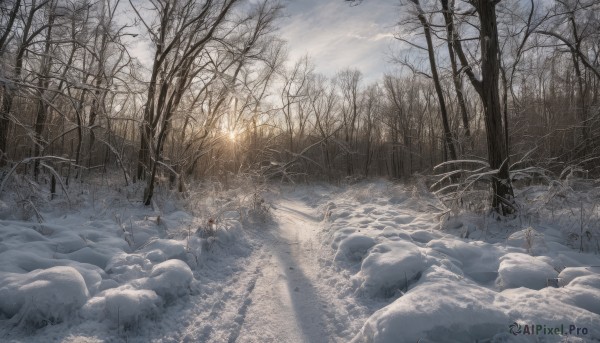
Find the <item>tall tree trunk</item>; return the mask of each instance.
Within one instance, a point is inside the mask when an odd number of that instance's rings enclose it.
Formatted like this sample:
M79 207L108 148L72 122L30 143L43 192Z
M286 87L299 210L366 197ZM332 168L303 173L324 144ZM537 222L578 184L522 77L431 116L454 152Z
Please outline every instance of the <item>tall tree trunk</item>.
M2 105L0 116L0 166L5 165L7 161L6 157L7 149L6 151L10 122L10 113L12 109L15 89L10 89L5 84ZM29 40L40 32L34 33L31 37L30 34L35 13L39 8L34 0L30 5L30 10L21 33L22 37L21 41L17 49L16 58L14 80L18 82L20 81L24 59L25 52L29 44ZM18 6L15 6L11 12L11 17L14 23L14 16L16 16L18 12ZM7 26L7 32L3 35L4 43L8 36L6 35L9 31ZM5 48L0 45L0 49Z
M502 98L502 102L504 130L504 137L505 143L507 150L507 155L510 155L509 128L508 117L508 90L509 92L508 81L506 76L506 72L504 67L500 66L501 75L503 90Z
M502 113L499 92L499 47L495 7L497 2L486 0L475 0L474 5L479 15L480 27L480 46L482 59L481 63L482 79L477 78L470 66L457 35L455 35L455 48L464 70L481 99L484 109L484 119L487 137L488 162L491 168L498 171L492 182L493 197L492 206L500 215L511 214L515 209L512 201L513 193L509 172L509 161L508 148L503 134Z
M574 15L571 13L569 17L572 32L575 42L574 50L572 48L571 53L575 71L575 75L577 79L578 93L578 97L576 101L578 102L576 109L577 116L581 121L581 130L583 145L583 150L581 155L585 157L588 153L589 137L588 129L589 123L587 123L588 118L587 113L586 99L587 95L587 86L584 86L584 76L582 73L579 63L579 56L575 51L581 51L581 40L578 33L577 24Z
M435 89L437 95L444 132L444 139L450 155L450 159L456 160L457 156L453 141L453 137L450 128L446 105L438 73L435 57L435 53L431 35L431 28L423 10L420 5L419 0L412 0L417 9L417 15L420 22L423 27L425 38L426 39L429 62Z
M480 94L484 108L489 164L492 169L498 169L498 175L492 180L493 194L492 206L501 214L513 213L514 208L511 202L513 191L509 174L509 161L508 150L503 134L501 104L499 94L499 46L495 8L496 3L489 0L475 0L480 19L480 38L482 61L481 67L482 75Z
M0 166L6 165L8 161L7 156L7 143L9 134L10 122L10 112L12 107L13 99L13 94L10 94L14 91L8 87L4 86L2 101L2 107L0 113Z
M463 83L462 78L458 70L454 48L455 40L455 32L453 14L454 8L454 0L450 6L449 4L449 0L441 0L447 35L447 41L448 51L450 59L452 71L453 81L460 110L464 129L465 131L465 136L473 149L473 142L471 136L468 114L463 92Z
M54 23L54 9L50 8L47 33L45 40L44 51L40 68L40 72L38 76L38 88L39 96L37 108L37 112L34 127L34 131L35 135L34 140L34 156L40 156L41 149L44 144L42 137L46 122L48 111L48 106L44 98L49 85L49 77L52 61L50 54L52 28ZM34 179L37 179L39 171L40 160L36 159L34 163Z
M6 149L9 127L10 123L9 116L10 107L12 106L12 96L8 93L12 91L5 85L3 86L2 107L0 110L0 166L4 166L7 162ZM2 57L4 53L6 43L8 38L13 31L12 30L13 25L18 13L19 8L21 4L21 0L17 0L13 5L13 7L9 14L9 17L3 33L0 37L0 57Z

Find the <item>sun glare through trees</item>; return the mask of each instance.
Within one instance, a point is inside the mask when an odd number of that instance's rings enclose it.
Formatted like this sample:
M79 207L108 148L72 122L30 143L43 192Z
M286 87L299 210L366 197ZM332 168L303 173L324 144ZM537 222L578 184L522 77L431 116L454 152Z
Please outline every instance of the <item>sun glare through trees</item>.
M313 342L600 342L600 7L599 0L0 0L0 342Z

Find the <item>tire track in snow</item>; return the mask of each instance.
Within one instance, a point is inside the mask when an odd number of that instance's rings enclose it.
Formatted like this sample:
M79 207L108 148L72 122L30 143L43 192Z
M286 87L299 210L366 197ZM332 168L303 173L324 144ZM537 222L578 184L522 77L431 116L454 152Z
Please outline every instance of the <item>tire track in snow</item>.
M202 268L195 272L195 277L200 283L187 300L176 305L167 308L160 321L155 322L151 325L144 327L145 335L143 340L131 339L135 342L190 343L220 343L227 342L233 331L239 330L236 318L247 302L252 289L249 285L254 284L260 275L260 261L264 260L264 248L258 243L247 256L234 251L230 254L225 250L217 251L206 264L206 269Z
M247 233L253 252L239 260L234 256L224 256L227 260L217 264L221 268L231 264L231 270L215 270L211 267L196 276L202 285L182 308L169 310L173 319L150 328L149 336L153 342L254 343L347 342L356 331L353 324L356 304L350 299L342 298L329 277L330 271L323 270L319 260L323 251L317 237L322 228L321 218L314 214L315 210L304 205L302 201L282 199L276 203L276 208L273 212L274 221L266 227L249 229ZM164 337L164 332L170 332L168 337Z
M250 295L251 301L245 310L244 322L236 338L236 342L341 342L348 339L337 336L348 326L343 319L348 317L337 312L345 305L336 302L335 290L330 289L323 293L323 288L332 287L321 283L319 263L313 247L314 240L319 228L321 220L317 215L313 215L314 209L305 206L300 201L283 199L276 204L274 214L274 227L257 237L263 242L265 251L270 256L259 264L263 265L261 275L258 279Z
M261 269L259 264L264 258L264 253L262 248L253 254L259 256L247 259L250 263L245 272L230 279L226 287L222 292L218 299L214 302L208 315L202 317L198 316L194 324L189 326L191 329L187 332L185 341L194 342L235 342L241 326L244 320L246 310L251 301L250 296L260 275ZM244 292L240 294L241 284L246 284L247 286ZM195 323L202 328L197 331Z
M234 328L229 337L228 342L232 343L236 341L239 335L242 325L244 322L247 311L249 306L252 302L251 295L255 287L260 271L260 267L257 267L255 273L255 277L252 279L247 287L246 292L243 298L242 304L238 311L237 310L238 315L235 319L237 326Z

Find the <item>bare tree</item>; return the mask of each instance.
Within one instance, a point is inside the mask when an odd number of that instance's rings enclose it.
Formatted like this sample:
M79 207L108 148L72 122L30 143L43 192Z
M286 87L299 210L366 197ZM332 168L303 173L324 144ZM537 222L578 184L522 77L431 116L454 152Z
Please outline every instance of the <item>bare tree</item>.
M11 96L9 93L11 87L7 87L6 82L2 82L2 108L0 111L0 166L6 165L6 146L10 120L9 115L10 109L8 103L4 100ZM21 0L17 0L12 4L12 8L6 17L3 12L0 20L2 31L0 31L0 58L3 58L8 41L11 40L14 34L13 29L17 15L21 6ZM5 78L8 76L1 73L0 77ZM3 70L7 65L1 65Z
M492 182L493 194L492 207L501 214L506 214L514 212L515 208L512 202L513 193L509 171L509 162L508 149L503 134L501 102L499 95L499 50L498 31L496 17L496 6L499 1L473 0L471 4L478 15L480 24L479 29L479 43L481 51L481 79L476 76L463 50L461 41L455 33L451 31L450 35L455 38L455 47L464 70L480 98L484 109L485 127L487 138L487 148L489 165L494 170L498 171Z
M336 78L342 95L341 107L342 121L346 154L346 171L348 177L354 174L353 156L352 141L355 137L356 127L362 107L362 102L360 86L362 74L359 70L353 69L345 69L338 73Z
M217 40L216 34L224 34L219 30L224 29L225 21L233 6L238 0L208 1L202 5L192 0L181 2L163 0L152 3L157 22L153 24L147 24L145 18L136 9L135 5L131 4L150 36L155 48L155 54L147 94L147 100L144 111L142 126L137 178L147 180L147 186L144 197L144 204L150 205L155 185L154 182L158 168L161 162L161 155L169 128L171 119L177 109L185 91L189 88L192 81L198 74L210 66L212 62L205 49L209 43ZM203 61L198 59L204 57Z
M362 136L365 144L364 153L364 162L363 172L365 177L369 177L369 172L371 168L374 151L373 148L375 138L376 126L375 122L381 109L380 110L381 103L380 99L382 98L381 90L377 84L372 84L365 90L364 99L363 131Z
M303 103L307 96L307 90L308 84L312 70L308 57L304 56L294 63L290 70L284 71L283 78L283 85L280 96L281 106L281 110L287 131L288 147L290 154L292 155L296 152L295 143L296 134L301 135L308 117L303 111Z
M456 94L457 101L459 105L465 136L473 148L472 144L471 133L469 122L469 118L463 88L462 75L458 70L454 45L456 40L455 36L454 19L454 1L449 2L448 0L441 0L444 22L446 28L447 38L448 55L450 60L453 82Z
M14 100L16 93L16 89L20 83L27 49L34 43L34 39L48 28L47 23L38 24L35 17L40 10L44 9L51 0L46 0L39 3L35 0L22 5L25 15L20 32L20 40L17 44L14 55L15 55L14 64L10 66L11 71L8 78L10 83L9 86L3 81L3 88L2 107L0 113L0 152L3 156L0 156L0 164L6 164L5 160L9 127ZM15 6L10 14L18 12L19 6ZM4 56L6 47L2 45L2 56ZM8 37L8 30L2 35ZM14 18L12 24L14 26Z
M457 156L453 141L453 137L448 118L448 113L439 75L438 70L432 36L432 28L421 5L419 0L410 0L413 4L416 11L416 15L423 29L427 48L426 47L430 68L432 81L433 81L439 104L440 116L443 124L445 141L449 152L449 159L456 160Z
M577 102L576 113L581 123L582 148L578 149L582 157L588 157L590 142L589 122L590 102L589 95L592 89L586 79L586 71L590 73L600 80L600 64L598 60L600 53L593 48L599 37L598 32L598 19L594 20L590 12L600 10L600 6L595 2L578 1L574 2L564 1L557 1L556 7L552 10L559 15L555 16L555 20L549 21L550 27L564 28L562 32L550 28L538 27L535 33L549 37L561 45L566 46L571 56L577 87ZM595 59L590 60L590 56L595 55Z
M52 42L52 31L56 16L57 3L51 0L45 9L45 16L48 20L44 26L46 30L44 42L38 75L37 89L38 95L37 108L37 112L34 125L34 157L39 157L41 149L44 145L42 134L45 128L48 112L48 105L45 100L46 94L50 85L50 80L49 76L52 63L52 56L51 52ZM37 179L39 171L39 165L40 161L39 159L34 162L34 178Z
M336 115L339 99L337 92L336 84L332 82L322 75L315 75L311 80L308 91L308 98L314 119L315 126L314 131L316 131L321 141L321 165L329 181L334 181L334 166L335 152L336 145L333 137L341 127L340 121Z

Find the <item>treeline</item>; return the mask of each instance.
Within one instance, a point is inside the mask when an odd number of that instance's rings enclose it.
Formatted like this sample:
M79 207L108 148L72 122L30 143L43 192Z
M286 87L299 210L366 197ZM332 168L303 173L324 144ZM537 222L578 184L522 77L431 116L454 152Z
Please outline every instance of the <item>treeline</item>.
M494 190L511 182L501 171L536 165L558 174L567 167L590 176L599 176L600 138L600 5L597 1L461 2L411 0L403 3L396 38L404 54L394 57L398 71L368 85L359 70L348 67L329 77L315 73L309 57L289 62L285 43L278 37L276 28L284 19L281 5L275 1L209 0L155 0L151 1L87 0L10 0L0 3L0 150L5 179L17 172L39 182L43 177L65 185L94 171L118 168L125 183L146 182L144 201L149 205L157 180L165 180L182 192L192 179L225 178L238 173L252 173L264 178L340 180L344 178L379 176L402 179L417 173L431 173L435 166L449 160L481 160L498 173ZM496 202L503 203L513 190L505 188Z

